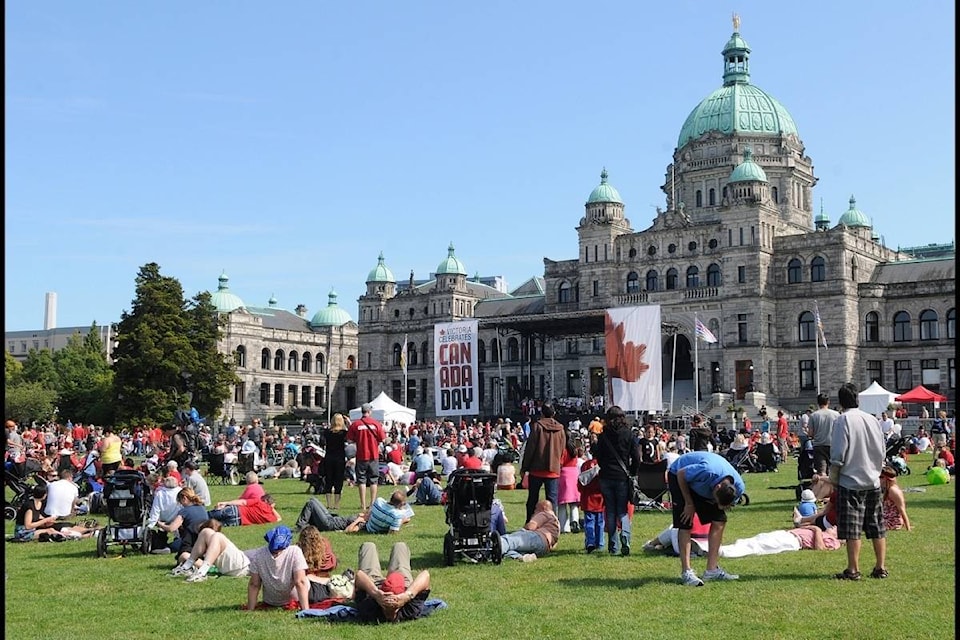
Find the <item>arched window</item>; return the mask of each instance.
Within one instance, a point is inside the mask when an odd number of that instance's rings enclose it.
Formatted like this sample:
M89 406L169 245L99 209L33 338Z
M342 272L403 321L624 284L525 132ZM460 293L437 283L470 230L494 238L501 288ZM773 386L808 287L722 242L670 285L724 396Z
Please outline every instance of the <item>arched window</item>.
M507 352L508 350L508 362L515 362L519 361L520 357L519 341L514 337L508 338Z
M865 342L879 342L880 339L879 334L879 313L872 311L865 315Z
M802 280L802 264L800 260L796 258L789 260L787 269L788 281L789 284L800 283Z
M301 372L308 373L312 372L312 357L309 352L305 352L302 357Z
M805 311L799 315L798 332L798 338L800 342L811 342L815 340L815 334L816 336L814 317L813 313L809 311Z
M697 189L695 194L696 206L698 207L702 207L703 205L703 195L702 190Z
M500 345L498 339L493 339L491 342L491 358L492 362L500 362Z
M894 341L897 342L912 341L912 332L910 322L911 318L909 313L905 311L900 311L895 314L893 319Z
M571 285L567 282L563 282L559 285L558 292L558 303L568 303L573 301L572 296L572 289Z
M920 329L920 340L936 340L939 338L938 323L938 315L935 310L928 309L921 312L919 317Z
M269 349L263 347L261 354L261 369L266 370L270 370L271 354Z
M639 278L637 272L630 272L627 277L626 284L626 293L635 293L639 292Z
M484 340L478 339L477 346L478 354L478 363L485 363L487 360L486 345Z
M246 350L244 346L240 345L236 349L234 358L236 366L240 368L246 368Z
M392 366L401 366L401 353L402 347L400 343L394 343L392 350Z
M276 350L274 357L274 369L278 371L283 371L285 362L285 353L281 350Z
M946 317L947 322L947 326L946 330L948 339L955 339L956 336L955 331L955 307L948 310Z
M820 282L825 281L826 277L825 261L823 257L817 256L811 262L810 270L811 282Z
M669 268L666 274L666 290L673 290L677 289L678 279L678 271L674 268Z
M318 353L314 365L315 373L320 374L326 373L326 366L324 354Z
M728 189L725 185L722 189L721 195L722 199L727 199L728 197Z
M719 321L715 318L713 318L708 321L709 328L712 334L720 340L721 335Z
M694 266L690 266L686 272L686 289L695 288L699 286L699 271L698 267Z
M416 344L411 341L407 343L407 365L409 366L418 365L418 353Z
M707 285L713 287L719 287L721 284L721 271L719 265L715 263L708 265L707 278Z
M299 354L295 351L291 351L288 358L288 370L294 372L298 371L299 361Z
M716 189L710 188L708 192L708 202L710 206L716 206Z
M420 361L424 364L430 364L429 355L429 349L427 340L421 343L421 356Z
M649 270L646 275L646 291L658 291L658 273L654 270Z
M851 261L851 280L855 282L857 281L858 271L858 262L855 256Z
M778 204L779 202L778 192L778 188L774 186L774 187L771 188L771 192L772 198L774 204Z

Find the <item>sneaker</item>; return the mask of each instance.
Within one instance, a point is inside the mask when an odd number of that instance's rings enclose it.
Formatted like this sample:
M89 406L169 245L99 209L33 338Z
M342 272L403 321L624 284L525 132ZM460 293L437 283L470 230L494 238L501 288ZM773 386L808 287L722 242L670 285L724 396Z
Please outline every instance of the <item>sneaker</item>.
M692 569L684 571L681 575L681 580L683 585L688 586L693 586L697 587L705 585L704 584L703 580L700 579Z
M576 534L580 532L582 530L578 521L573 521L570 526L571 528L571 532Z
M719 581L739 580L739 575L726 573L719 565L716 569L705 571L703 578L706 581L716 580Z
M152 549L150 552L151 554L158 555L168 554L173 553L169 547L162 547L160 548Z
M520 560L525 563L528 563L536 561L538 559L536 555L532 553L528 553L521 556Z
M198 572L194 572L186 578L184 582L188 582L192 583L197 582L204 581L208 579L208 575L205 573L202 574Z
M653 540L648 540L642 547L644 551L654 551L659 548L659 544Z
M585 549L586 553L589 554L593 553L596 549L596 547L592 545L588 545Z
M194 573L195 569L192 567L184 567L183 565L179 565L169 572L168 577L183 577L188 576Z

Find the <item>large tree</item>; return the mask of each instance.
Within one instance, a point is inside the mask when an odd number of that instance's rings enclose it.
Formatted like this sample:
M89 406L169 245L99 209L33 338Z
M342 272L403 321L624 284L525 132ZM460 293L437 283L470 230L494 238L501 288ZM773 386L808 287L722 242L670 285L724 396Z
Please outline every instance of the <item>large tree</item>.
M112 423L112 393L113 373L107 360L96 323L93 323L87 335L82 338L78 335L71 336L66 347L54 353L53 357L58 376L58 407L61 420L99 424Z
M208 298L199 293L192 305L185 301L181 284L176 279L161 275L159 264L149 263L140 268L136 280L136 291L130 312L124 311L117 329L117 345L114 350L114 388L116 396L116 416L118 425L157 424L170 421L176 409L189 407L193 396L203 404L197 411L209 414L216 413L229 392L229 385L236 379L232 367L223 366L228 363L217 350L220 329L215 311Z

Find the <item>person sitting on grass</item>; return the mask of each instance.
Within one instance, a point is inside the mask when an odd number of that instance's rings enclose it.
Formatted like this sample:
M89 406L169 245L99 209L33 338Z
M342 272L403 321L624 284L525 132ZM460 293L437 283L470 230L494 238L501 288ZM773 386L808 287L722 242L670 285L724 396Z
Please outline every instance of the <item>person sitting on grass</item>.
M897 473L891 466L884 466L881 472L880 479L882 495L882 506L884 526L885 530L894 530L905 529L911 532L911 524L906 509L906 502L904 494L897 482Z
M368 533L388 533L393 534L398 533L402 525L408 523L413 515L413 509L407 504L405 491L397 490L391 496L389 502L380 497L376 498L365 517L365 525L359 529ZM349 527L346 532L350 533L355 532Z
M187 488L180 491L177 495L177 501L180 506L178 514L168 523L158 522L157 527L167 533L176 532L178 537L171 543L170 548L177 556L177 563L181 563L189 557L191 553L201 526L208 519L206 510L202 504L202 499L191 489Z
M560 527L558 518L554 512L552 503L548 500L542 500L536 503L533 515L521 530L501 536L500 540L502 557L516 559L525 562L531 562L545 555L555 548L560 536Z
M258 499L240 499L229 501L218 502L215 509L208 511L208 517L220 520L224 526L238 526L281 522L281 516L274 506L275 502L271 494L264 494Z
M199 582L207 579L210 569L215 567L219 575L235 577L249 576L249 558L246 552L239 550L236 546L222 531L222 523L215 519L208 519L201 526L189 556L168 575L172 577L184 577L187 582Z
M300 532L297 544L303 553L307 566L306 575L309 585L309 603L320 603L330 598L332 594L329 588L332 571L337 568L338 560L334 553L329 539L322 535L316 527L308 525Z
M289 528L282 524L266 532L264 539L267 544L250 552L250 576L248 585L246 611L273 607L309 609L309 584L306 576L307 564L300 546L292 545L293 535ZM258 602L262 590L262 602Z
M441 505L442 493L439 482L439 476L435 471L430 470L417 481L416 490L416 494L414 504L421 505Z
M52 540L60 541L90 537L98 531L96 528L83 525L69 525L68 523L58 522L56 517L44 515L43 511L47 493L47 485L36 485L30 489L30 496L19 509L16 516L13 536L11 540L17 542L25 542L33 540L42 541ZM96 525L95 521L88 523Z
M416 619L425 613L424 604L430 594L430 573L424 569L413 578L410 561L410 552L406 543L398 542L393 545L387 567L387 576L383 577L376 543L364 542L358 551L358 569L355 576L355 604L360 621L369 623L398 622Z

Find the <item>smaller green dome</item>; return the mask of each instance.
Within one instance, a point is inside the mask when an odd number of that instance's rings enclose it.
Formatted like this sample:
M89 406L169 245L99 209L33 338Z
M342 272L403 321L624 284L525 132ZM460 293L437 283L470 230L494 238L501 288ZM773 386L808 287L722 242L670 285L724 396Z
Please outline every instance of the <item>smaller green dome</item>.
M864 227L869 228L873 226L866 214L860 210L856 208L856 200L852 194L849 201L849 209L843 213L839 220L839 223L848 227Z
M601 173L601 182L591 193L586 204L601 203L612 203L623 204L618 190L607 182L608 174L604 167Z
M332 326L341 326L353 320L348 312L337 305L337 294L332 288L328 296L328 306L315 314L310 322L311 327Z
M211 302L219 313L228 313L245 306L241 298L229 291L228 283L229 279L225 272L218 277L218 288L216 292L211 295Z
M767 177L762 167L753 161L753 156L752 151L749 147L745 149L743 162L736 167L730 175L728 183L747 182L767 182Z
M453 274L462 275L468 275L464 265L454 254L454 245L451 243L448 248L448 256L438 266L436 270L436 275L449 275Z
M268 299L268 304L269 308L278 308L278 301L274 294L271 294L271 296L269 300Z
M378 262L375 268L369 272L366 282L384 282L395 283L396 281L393 273L385 264L383 253L381 252L378 258Z

